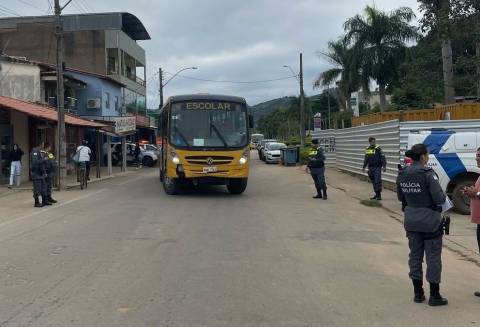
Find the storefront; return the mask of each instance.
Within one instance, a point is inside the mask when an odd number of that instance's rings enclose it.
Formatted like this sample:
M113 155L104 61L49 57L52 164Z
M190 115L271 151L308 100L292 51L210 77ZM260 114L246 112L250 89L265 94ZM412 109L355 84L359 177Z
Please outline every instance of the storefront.
M9 155L14 143L18 144L25 154L22 159L22 171L21 180L24 182L29 180L29 154L33 147L43 142L47 142L51 144L55 154L58 147L57 136L57 121L58 115L56 110L50 107L7 97L0 96L0 173L0 184L7 183L10 172L10 164ZM66 129L67 157L67 170L72 170L73 166L70 162L70 158L75 152L77 146L81 143L86 128L98 130L106 126L105 125L68 114L65 115Z

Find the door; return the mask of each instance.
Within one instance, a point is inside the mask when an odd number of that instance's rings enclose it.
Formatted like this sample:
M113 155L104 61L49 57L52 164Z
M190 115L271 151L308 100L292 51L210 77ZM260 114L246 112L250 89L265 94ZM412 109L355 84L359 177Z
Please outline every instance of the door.
M9 156L9 152L13 145L13 129L11 125L4 124L0 124L0 184L8 183L10 173Z

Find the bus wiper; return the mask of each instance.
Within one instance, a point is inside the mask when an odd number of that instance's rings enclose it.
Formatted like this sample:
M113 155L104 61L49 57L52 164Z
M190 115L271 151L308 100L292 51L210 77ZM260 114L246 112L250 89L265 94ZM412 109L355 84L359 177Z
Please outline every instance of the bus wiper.
M190 145L187 140L185 136L183 134L178 128L179 127L175 127L175 130L178 135L182 138L186 145L186 146L190 147Z
M225 147L228 147L228 144L225 139L216 126L212 123L210 123L210 125L215 131L221 140L224 144Z

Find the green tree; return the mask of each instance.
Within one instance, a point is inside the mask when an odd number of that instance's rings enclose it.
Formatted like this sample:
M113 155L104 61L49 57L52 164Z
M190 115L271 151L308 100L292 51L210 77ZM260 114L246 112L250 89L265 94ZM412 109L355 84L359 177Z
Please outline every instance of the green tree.
M321 73L314 82L314 88L328 87L336 83L338 94L338 103L342 109L351 111L350 95L359 88L361 80L359 73L359 57L354 53L353 49L349 48L347 43L344 38L342 38L336 41L330 41L328 44L328 50L325 52L318 52L319 56L327 59L334 67Z
M437 30L441 43L441 49L443 68L444 100L446 104L454 103L455 101L454 72L453 74L453 58L451 34L451 29L452 5L450 0L419 0L420 4L420 9L424 15L421 21L423 31Z
M400 66L404 58L406 46L406 43L417 39L419 35L417 28L409 24L416 17L410 8L403 7L388 13L380 11L373 7L367 6L364 12L364 16L357 15L347 20L344 25L346 33L345 41L353 43L354 52L362 59L361 68L361 72L364 81L371 78L375 80L379 86L380 100L380 107L382 112L387 109L386 92L387 87L395 83L398 79Z

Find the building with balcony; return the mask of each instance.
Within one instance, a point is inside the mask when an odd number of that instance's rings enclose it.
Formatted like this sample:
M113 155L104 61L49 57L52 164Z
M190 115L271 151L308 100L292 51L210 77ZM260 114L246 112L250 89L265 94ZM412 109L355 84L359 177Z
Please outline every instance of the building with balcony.
M121 92L121 97L118 101L120 114L146 115L146 58L145 51L137 42L150 39L149 34L139 19L130 13L97 13L91 14L62 15L64 34L64 61L67 69L78 70L106 77L122 85ZM34 62L52 65L56 64L55 16L34 16L26 17L0 18L0 48L7 54L11 56L23 57ZM112 97L112 106L115 106L115 97Z

